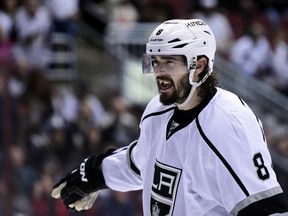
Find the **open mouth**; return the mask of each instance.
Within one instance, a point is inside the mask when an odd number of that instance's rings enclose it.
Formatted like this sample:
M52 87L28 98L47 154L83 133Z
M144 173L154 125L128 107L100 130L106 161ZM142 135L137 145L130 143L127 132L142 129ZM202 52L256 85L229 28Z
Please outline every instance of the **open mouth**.
M158 79L158 84L159 90L164 91L168 90L169 89L173 86L173 83L171 81L163 80Z

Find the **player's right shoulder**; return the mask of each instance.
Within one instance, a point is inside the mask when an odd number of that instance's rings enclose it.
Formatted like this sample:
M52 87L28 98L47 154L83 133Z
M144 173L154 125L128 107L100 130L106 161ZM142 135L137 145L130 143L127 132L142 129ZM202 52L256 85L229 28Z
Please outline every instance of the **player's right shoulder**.
M163 105L160 101L160 97L161 96L157 95L155 97L151 99L149 103L147 105L143 113L141 120L141 122L145 119L150 117L164 114L171 111L175 109L176 106L175 105L171 105L167 106L168 105Z

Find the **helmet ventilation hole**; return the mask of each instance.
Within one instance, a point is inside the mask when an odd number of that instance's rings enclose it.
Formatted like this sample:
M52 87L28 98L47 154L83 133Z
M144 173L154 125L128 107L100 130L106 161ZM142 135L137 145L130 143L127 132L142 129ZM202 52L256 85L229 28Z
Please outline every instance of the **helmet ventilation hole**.
M159 50L158 48L158 52L161 52L160 48Z

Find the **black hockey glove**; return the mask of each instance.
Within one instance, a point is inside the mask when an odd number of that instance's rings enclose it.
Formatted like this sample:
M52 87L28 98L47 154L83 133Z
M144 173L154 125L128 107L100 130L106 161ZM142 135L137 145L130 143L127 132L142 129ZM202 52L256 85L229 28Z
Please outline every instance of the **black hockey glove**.
M90 195L95 193L96 191L107 188L102 171L100 166L104 158L112 154L113 150L109 150L104 154L99 155L90 157L86 159L80 164L79 168L72 170L67 176L62 179L53 187L52 196L57 199L61 197L62 202L68 207L73 209L78 203L78 206L84 204L85 208L80 207L79 210L86 210L87 208L86 201L91 203L91 199L94 199L91 205L92 205L98 195Z

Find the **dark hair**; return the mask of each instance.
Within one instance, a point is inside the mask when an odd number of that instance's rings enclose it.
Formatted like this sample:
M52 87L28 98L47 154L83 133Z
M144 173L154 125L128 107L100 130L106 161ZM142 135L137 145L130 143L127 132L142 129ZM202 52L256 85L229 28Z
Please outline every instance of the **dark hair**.
M208 77L198 88L198 89L197 93L199 97L203 98L207 96L208 95L212 95L216 92L216 88L219 84L219 82L218 75L214 72L212 72ZM208 63L207 63L203 71L199 75L199 79L201 80L207 74L210 69ZM198 60L199 59L203 57L207 59L207 62L209 62L209 59L205 56L198 56Z
M213 95L216 91L216 86L219 86L219 82L218 75L213 71L208 77L198 88L198 89L197 93L199 97L203 99L207 95ZM207 61L207 63L205 67L202 72L202 73L199 74L199 79L202 80L206 74L207 74L210 69L208 64L209 60L210 59L206 56L204 55L200 55L198 56L197 57L197 61L202 58L204 57ZM186 65L188 64L187 61L186 57L184 55L182 56L184 64Z

